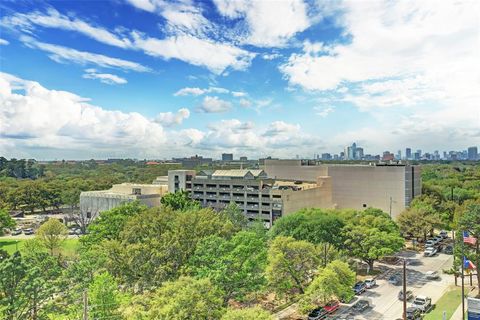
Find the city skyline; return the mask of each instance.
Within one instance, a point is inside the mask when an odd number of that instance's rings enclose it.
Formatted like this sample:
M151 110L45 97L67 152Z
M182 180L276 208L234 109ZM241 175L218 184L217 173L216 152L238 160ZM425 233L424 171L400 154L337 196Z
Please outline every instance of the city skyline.
M181 1L127 0L90 2L88 6L73 2L57 2L3 1L0 6L0 153L6 157L48 159L133 158L169 158L196 154L219 156L223 153L259 158L270 156L284 158L340 151L353 141L365 148L365 154L381 154L387 149L396 155L399 146L411 146L413 150L457 150L480 145L479 77L480 67L477 62L478 26L478 2L428 1L393 4L389 1L316 3L291 0L274 3L270 2Z

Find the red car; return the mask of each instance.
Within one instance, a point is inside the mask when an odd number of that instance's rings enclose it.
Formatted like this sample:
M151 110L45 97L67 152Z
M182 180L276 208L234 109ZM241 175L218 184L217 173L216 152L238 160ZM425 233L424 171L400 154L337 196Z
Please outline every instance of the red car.
M331 301L324 306L324 310L328 312L330 314L335 312L340 307L340 303L337 301Z

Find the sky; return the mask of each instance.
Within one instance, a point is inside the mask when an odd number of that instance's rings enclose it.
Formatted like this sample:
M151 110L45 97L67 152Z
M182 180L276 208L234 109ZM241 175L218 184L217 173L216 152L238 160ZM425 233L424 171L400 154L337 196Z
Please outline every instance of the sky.
M196 154L217 158L224 152L233 152L235 157L309 157L326 152L338 153L354 141L370 154L401 150L407 148L429 150L459 150L480 144L480 1L396 1L210 0L199 1L181 0L43 1L2 0L0 4L0 154L6 157L48 159L132 158L165 159Z

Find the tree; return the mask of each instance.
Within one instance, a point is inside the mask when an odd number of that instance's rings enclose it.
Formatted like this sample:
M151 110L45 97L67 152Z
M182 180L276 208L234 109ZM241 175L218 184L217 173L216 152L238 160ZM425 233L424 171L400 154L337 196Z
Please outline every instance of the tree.
M0 209L0 236L3 236L5 232L5 229L11 229L15 227L16 226L16 222L15 221L6 210L4 210Z
M123 230L129 219L147 210L148 208L136 201L127 203L107 211L104 211L99 214L98 218L93 221L87 228L87 234L81 238L82 244L88 247L99 243L104 240L114 240L118 239L122 230Z
M318 209L304 209L294 213L283 217L277 220L270 231L270 236L275 237L280 235L285 236L290 236L298 240L305 240L314 244L327 243L331 244L339 248L342 246L343 241L341 233L344 223L340 217L335 213L325 211Z
M416 238L422 238L425 242L428 235L435 227L439 225L440 221L436 216L429 211L424 208L412 207L407 209L400 214L397 219L401 232L405 235L412 236Z
M266 274L269 284L277 293L281 295L295 291L303 294L308 284L311 280L317 269L319 260L317 250L313 244L302 240L298 241L291 237L278 236L271 243L268 253L268 264L266 270Z
M40 240L46 248L50 250L50 254L52 255L54 254L54 250L59 249L67 237L68 235L68 230L65 225L64 225L57 219L52 218L47 220L43 225L41 225L36 234L36 238Z
M229 220L230 220L237 230L245 230L248 226L248 220L247 218L239 207L235 202L232 202L222 210L221 214L222 214Z
M474 263L477 267L477 279L477 283L480 283L480 273L478 270L480 267L480 204L476 204L470 206L460 219L458 224L459 230L456 234L461 235L457 238L462 238L462 232L467 231L473 238L477 239L475 245L471 245L465 244L463 245L465 256ZM458 261L463 261L463 257L459 257ZM480 285L478 288L478 294L480 297Z
M200 241L194 254L190 259L189 266L189 273L197 277L201 277L210 278L213 284L220 288L225 294L225 303L231 298L243 298L246 294L258 290L266 283L265 276L265 270L267 254L265 239L253 232L241 231L228 240L215 236L208 237Z
M149 209L131 218L126 225L118 240L108 242L103 244L108 256L107 265L111 274L120 278L124 284L135 287L140 290L153 288L159 286L162 282L177 278L195 251L197 244L203 239L214 234L220 237L230 237L235 230L231 222L225 219L216 212L210 209L197 209L186 211L175 211L168 207L161 207Z
M222 292L211 283L209 279L196 279L188 277L180 277L179 279L171 282L167 282L154 293L149 302L147 308L147 319L167 319L176 320L199 319L219 319L223 312L222 303Z
M90 285L88 291L88 295L90 307L90 316L94 319L115 318L119 319L120 315L118 309L120 305L120 295L118 290L118 286L114 278L108 272L104 272L94 276L93 281Z
M251 307L253 308L232 309L228 309L224 315L222 316L221 320L273 320L274 318L270 313L264 310L259 307Z
M189 196L188 192L182 190L176 192L167 194L161 198L161 204L174 210L188 210L201 207L199 202L191 199Z

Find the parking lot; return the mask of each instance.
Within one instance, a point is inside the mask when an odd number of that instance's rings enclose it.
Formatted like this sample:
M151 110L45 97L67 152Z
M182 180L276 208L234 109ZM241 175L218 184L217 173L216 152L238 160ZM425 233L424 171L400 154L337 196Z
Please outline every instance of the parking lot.
M396 265L379 265L387 270L386 272L377 278L377 286L368 290L364 293L356 298L350 305L343 305L333 319L377 320L375 319L392 320L401 319L403 304L398 298L398 293L402 289L402 285L393 285L387 282L387 278L393 274L402 275L402 265L400 263ZM414 296L423 295L432 298L433 305L441 297L448 287L454 284L454 277L451 275L443 274L442 270L451 268L453 261L453 256L441 253L431 257L424 257L422 253L404 252L400 256L407 258L409 262L407 266L407 290L411 290ZM354 312L350 307L359 299L364 299L368 300L370 304L370 308L359 314ZM426 280L426 274L429 271L437 271L440 275L440 279L436 280ZM407 307L412 303L409 300Z

